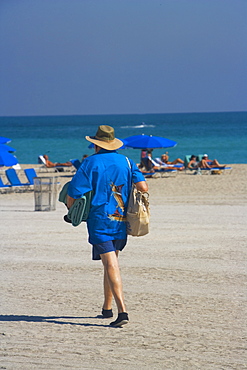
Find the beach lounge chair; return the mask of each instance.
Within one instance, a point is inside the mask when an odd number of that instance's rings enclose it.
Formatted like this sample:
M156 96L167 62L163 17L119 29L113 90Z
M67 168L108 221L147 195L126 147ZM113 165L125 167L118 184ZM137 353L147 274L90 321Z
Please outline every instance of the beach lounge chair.
M27 187L31 184L27 183L22 183L19 178L15 170L15 169L12 169L12 168L5 171L6 176L9 182L12 187L14 186L23 187Z
M211 174L209 175L222 174L228 173L230 174L232 170L232 167L228 166L227 166L223 168L221 167L214 167L210 169L206 168L205 169L203 168L200 169L202 175L203 174ZM204 154L199 154L197 157L198 162L202 160L204 156Z
M191 155L186 155L184 159L185 171L192 171L194 175L195 174L210 174L208 175L217 174L226 173L227 170L230 175L232 168L233 167L227 166L223 168L218 167L208 168L200 168L199 170L195 169L190 169L188 168L188 164L190 161ZM199 162L202 160L203 156L203 154L200 154L196 156L196 161Z
M146 178L157 178L161 176L155 172L142 172L143 176Z
M214 167L210 169L205 168L201 168L202 174L212 174L210 175L225 173L223 174L228 173L230 174L232 170L232 167L228 166L224 167ZM198 161L201 161L204 156L203 154L199 154L197 157Z
M201 168L200 170L202 174L207 174L211 175L220 174L224 174L228 173L230 174L232 170L232 167L228 166L223 168L218 167L214 167L210 169L206 168Z
M24 170L24 171L27 178L29 182L29 185L34 185L34 180L33 180L36 176L37 178L37 175L35 169L31 168L27 169Z
M143 176L146 178L156 178L165 177L176 176L178 172L179 171L172 169L168 170L156 170L153 172L142 172Z
M44 167L47 171L50 170L54 170L56 172L60 172L69 171L70 173L72 167L73 170L73 167L77 170L79 167L77 168L79 160L78 159L72 160L70 160L73 166L63 166L47 167L46 162L46 161L43 155L39 155L41 156L38 156L38 162L39 164L43 164L43 169Z
M190 161L191 155L185 155L184 159L184 163L185 169L189 169L187 168Z
M177 176L178 172L179 171L175 169L163 168L165 169L155 170L155 173L160 175L160 177Z
M45 157L44 159L43 155L39 155L38 158L38 163L43 165L42 168L46 169L46 171L50 170L52 171L59 172L63 172L65 167L58 166L52 167L47 167Z
M10 186L11 185L4 184L1 177L0 178L0 188L9 188Z
M45 160L43 156L41 155L39 155L38 158L38 164L43 165L39 168L42 170L46 170L44 171L48 172L48 168L47 168Z
M41 164L46 165L45 159L44 159L43 155L39 155L38 158L38 164Z
M153 169L154 165L147 156L146 158L142 158L141 163L145 170L144 174L143 172L144 177L159 177L176 176L178 172L178 171L174 169L170 169L169 167L166 167L158 169Z

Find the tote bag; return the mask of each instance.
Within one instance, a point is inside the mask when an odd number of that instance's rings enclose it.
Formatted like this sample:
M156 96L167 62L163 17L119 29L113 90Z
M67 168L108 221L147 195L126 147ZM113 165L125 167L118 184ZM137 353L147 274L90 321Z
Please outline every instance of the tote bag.
M127 234L134 236L143 236L149 233L149 222L150 218L149 199L149 192L141 192L136 189L135 185L133 185L132 188L127 209L126 220Z

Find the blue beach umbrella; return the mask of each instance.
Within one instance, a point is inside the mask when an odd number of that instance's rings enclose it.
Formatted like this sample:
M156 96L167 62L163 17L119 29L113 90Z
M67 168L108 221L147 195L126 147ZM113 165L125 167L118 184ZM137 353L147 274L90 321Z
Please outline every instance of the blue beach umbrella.
M0 154L0 166L12 166L17 164L18 162L17 158L8 152L6 151L1 151Z
M8 138L0 136L0 144L5 144L10 142L11 140Z
M14 152L17 150L7 145L3 144L0 143L0 153L4 151L7 152Z
M124 139L125 145L125 146L129 148L140 149L147 149L166 148L173 147L177 145L177 142L174 141L166 138L149 135L141 134L143 135L135 135L128 137Z

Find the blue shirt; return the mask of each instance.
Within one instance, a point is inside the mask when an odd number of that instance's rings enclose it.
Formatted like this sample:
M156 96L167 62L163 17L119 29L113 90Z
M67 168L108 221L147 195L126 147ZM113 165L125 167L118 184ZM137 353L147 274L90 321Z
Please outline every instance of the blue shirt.
M93 244L97 244L111 240L125 239L127 235L126 230L125 218L129 195L131 190L132 182L136 183L140 181L145 181L144 177L132 160L114 151L109 151L102 148L98 153L86 158L74 176L68 188L68 195L75 199L81 198L87 192L93 190L93 196L89 216L87 220L87 224L89 236L89 243Z

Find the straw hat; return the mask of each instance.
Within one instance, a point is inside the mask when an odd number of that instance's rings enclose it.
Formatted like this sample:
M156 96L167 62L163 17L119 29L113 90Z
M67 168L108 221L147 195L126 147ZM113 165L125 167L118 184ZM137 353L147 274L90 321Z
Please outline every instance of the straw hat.
M123 142L115 137L115 135L114 128L110 126L105 125L101 125L100 127L99 125L97 132L95 136L88 136L84 137L90 142L98 146L107 150L115 150L119 148L123 145Z

